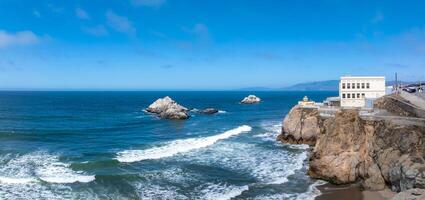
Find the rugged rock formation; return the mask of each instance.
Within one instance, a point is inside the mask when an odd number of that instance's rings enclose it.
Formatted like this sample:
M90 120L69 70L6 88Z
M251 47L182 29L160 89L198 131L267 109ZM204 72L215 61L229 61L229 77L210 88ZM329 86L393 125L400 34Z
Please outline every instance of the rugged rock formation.
M255 96L256 95L250 95L246 97L240 102L246 104L251 104L258 103L262 100L260 98Z
M213 114L218 113L219 110L214 108L207 108L205 109L200 111L200 113L207 114Z
M167 95L166 97L158 99L147 108L144 110L147 112L153 113L158 115L159 117L167 119L185 119L189 118L188 109L178 104L173 100L169 97Z
M425 198L425 189L410 189L403 192L401 192L395 195L391 200L424 200Z
M398 120L381 118L365 117L360 116L358 110L341 110L335 113L335 117L321 118L316 109L308 110L295 106L285 118L283 132L278 138L283 142L311 144L313 140L308 140L303 131L309 130L310 135L319 132L316 136L316 143L310 158L309 175L313 177L323 179L336 184L344 184L360 182L365 189L378 190L388 186L394 191L404 191L413 188L425 188L425 124L417 123L406 123L406 120Z
M320 132L319 124L320 122L319 114L317 109L307 108L303 108L297 105L297 106L293 107L286 117L284 118L282 130L282 134L279 135L277 139L285 143L298 144L304 144L315 145L316 139Z

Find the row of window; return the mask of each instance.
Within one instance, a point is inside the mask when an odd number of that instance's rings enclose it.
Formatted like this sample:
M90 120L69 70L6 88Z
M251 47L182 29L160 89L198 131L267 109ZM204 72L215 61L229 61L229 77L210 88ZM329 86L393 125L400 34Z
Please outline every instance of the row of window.
M365 98L365 93L343 93L342 96L343 99L347 98L350 99L350 98L352 99L356 99Z
M350 83L352 84L348 83L342 83L342 89L352 89L350 88L355 89L366 89L364 88L369 89L370 87L370 83Z

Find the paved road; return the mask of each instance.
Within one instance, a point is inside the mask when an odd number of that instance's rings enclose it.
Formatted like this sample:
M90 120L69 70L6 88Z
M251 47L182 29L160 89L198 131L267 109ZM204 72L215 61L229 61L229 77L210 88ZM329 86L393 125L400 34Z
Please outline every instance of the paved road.
M425 110L425 96L422 92L422 94L413 94L402 91L401 90L400 96L411 103L412 104L420 108Z

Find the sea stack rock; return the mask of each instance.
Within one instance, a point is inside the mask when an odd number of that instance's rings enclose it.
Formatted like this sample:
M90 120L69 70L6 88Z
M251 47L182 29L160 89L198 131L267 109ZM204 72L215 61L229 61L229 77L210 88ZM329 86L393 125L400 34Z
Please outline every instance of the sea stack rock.
M260 98L254 95L250 95L246 97L240 102L246 104L251 104L258 103L262 100Z
M207 114L213 114L218 113L219 110L214 108L207 108L205 109L200 111L200 113Z
M147 112L156 114L160 117L166 119L178 119L180 120L189 118L188 109L182 106L177 103L172 99L167 96L163 98L160 98L153 103L147 108L144 110Z

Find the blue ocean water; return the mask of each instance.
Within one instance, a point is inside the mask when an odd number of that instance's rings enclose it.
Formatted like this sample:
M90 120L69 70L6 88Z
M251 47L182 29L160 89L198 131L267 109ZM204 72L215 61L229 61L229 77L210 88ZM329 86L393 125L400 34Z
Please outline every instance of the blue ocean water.
M0 199L313 199L318 193L314 186L319 183L306 176L306 167L308 156L308 145L286 145L275 141L276 136L280 133L282 119L292 106L305 95L318 102L329 96L334 96L337 92L253 92L263 100L261 104L245 105L238 103L249 92L164 92L0 92ZM183 121L163 120L142 111L156 99L167 95L186 107L199 109L213 107L221 111L215 115L206 115L193 113L190 119Z

